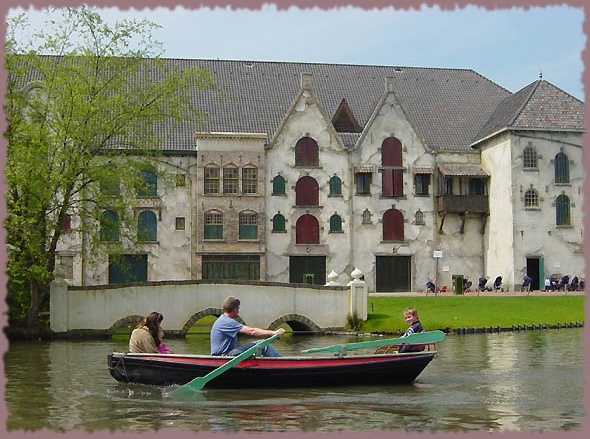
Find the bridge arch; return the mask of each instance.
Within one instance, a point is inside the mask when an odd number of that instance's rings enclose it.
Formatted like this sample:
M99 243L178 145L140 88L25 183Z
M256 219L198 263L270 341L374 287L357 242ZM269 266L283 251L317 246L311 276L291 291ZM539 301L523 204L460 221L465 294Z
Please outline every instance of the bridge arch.
M273 330L278 329L281 325L286 324L295 332L300 331L321 331L321 328L315 323L307 317L296 314L287 314L275 320L269 325L269 329Z
M197 321L206 316L213 316L218 317L223 314L223 310L219 308L207 308L207 309L197 312L190 317L188 321L187 321L179 332L180 335L185 336L193 325ZM243 324L245 324L243 320L238 316L236 320Z
M119 328L130 326L134 329L137 324L142 321L145 316L137 315L139 314L133 314L135 315L130 315L123 318L119 319L112 324L111 327L106 330L106 335L112 335L116 333Z

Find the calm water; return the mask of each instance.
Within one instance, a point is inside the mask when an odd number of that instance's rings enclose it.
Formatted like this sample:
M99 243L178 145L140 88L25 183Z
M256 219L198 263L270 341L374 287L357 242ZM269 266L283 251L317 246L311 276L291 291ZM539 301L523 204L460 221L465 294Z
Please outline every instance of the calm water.
M95 431L141 432L163 429L230 432L407 430L420 432L509 431L547 432L579 429L585 414L583 404L584 382L584 358L583 329L563 329L496 334L450 335L439 346L439 354L413 384L376 387L351 386L342 388L322 388L275 390L206 390L198 399L187 401L172 399L162 388L117 383L107 371L106 353L126 350L127 340L97 341L57 341L33 343L12 343L4 358L6 382L7 430L11 432L47 429L59 432L76 430ZM342 336L289 336L274 343L283 354L296 353L301 349L347 341ZM168 339L167 343L176 353L207 353L208 337L194 336L186 340Z

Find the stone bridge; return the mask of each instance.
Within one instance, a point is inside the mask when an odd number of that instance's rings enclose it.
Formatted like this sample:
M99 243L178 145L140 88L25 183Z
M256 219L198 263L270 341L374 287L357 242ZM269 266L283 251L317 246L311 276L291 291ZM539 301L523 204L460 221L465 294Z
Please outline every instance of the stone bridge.
M232 295L241 299L240 318L245 325L269 329L274 329L286 324L294 331L317 331L343 329L346 325L348 316L356 314L362 321L367 319L367 286L357 275L347 286L330 285L322 286L313 285L239 281L182 281L148 282L122 286L116 285L85 287L71 287L63 278L63 273L58 269L51 285L50 308L50 329L58 335L81 336L108 336L116 332L118 328L134 325L153 310L162 313L164 317L162 324L167 336L185 336L193 324L203 317L210 315L220 316L225 297Z

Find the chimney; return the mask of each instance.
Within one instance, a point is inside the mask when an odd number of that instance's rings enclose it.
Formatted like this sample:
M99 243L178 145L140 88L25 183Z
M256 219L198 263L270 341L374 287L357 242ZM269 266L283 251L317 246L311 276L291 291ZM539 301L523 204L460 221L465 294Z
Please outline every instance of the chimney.
M301 74L301 88L304 89L312 89L312 74L303 72Z
M394 88L395 80L393 77L389 76L387 76L386 79L386 92L394 92Z

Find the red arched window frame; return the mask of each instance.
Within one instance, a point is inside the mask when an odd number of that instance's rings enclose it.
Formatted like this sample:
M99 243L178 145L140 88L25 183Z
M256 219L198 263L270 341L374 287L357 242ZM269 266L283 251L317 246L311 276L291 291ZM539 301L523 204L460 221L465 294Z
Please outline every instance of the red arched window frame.
M403 196L403 179L402 160L402 145L399 139L393 137L389 137L383 141L381 148L382 162L382 194L386 197L398 197ZM396 167L401 169L392 169L389 167Z
M320 235L319 224L318 220L313 215L305 214L298 218L296 225L296 244L319 244Z
M296 206L315 206L319 205L319 186L317 182L314 178L308 176L304 176L297 181L295 189L296 193Z
M383 241L404 241L404 228L403 215L399 210L395 209L389 209L384 213L382 222L383 226Z
M295 166L319 166L319 149L316 141L309 137L304 137L299 139L295 147Z

